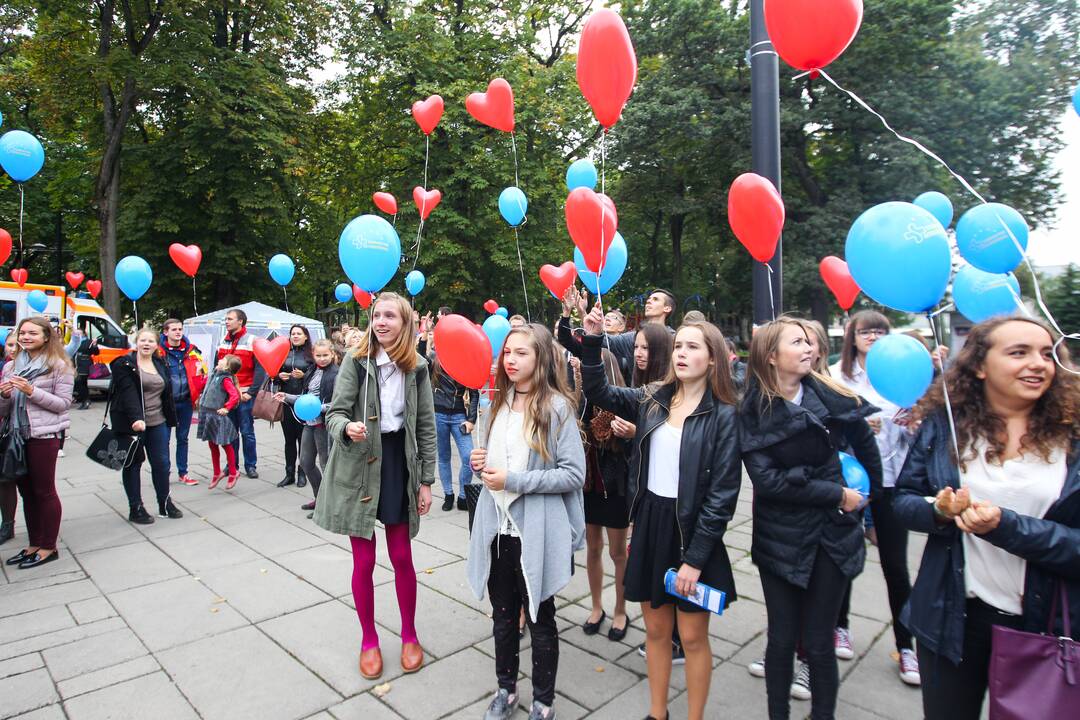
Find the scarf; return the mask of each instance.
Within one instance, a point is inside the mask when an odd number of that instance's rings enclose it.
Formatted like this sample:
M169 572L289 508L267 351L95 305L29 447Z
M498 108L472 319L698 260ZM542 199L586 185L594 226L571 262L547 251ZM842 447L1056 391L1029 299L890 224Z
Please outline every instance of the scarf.
M35 379L48 373L51 369L46 362L46 355L43 351L35 358L31 358L29 353L25 351L20 351L14 362L13 374L22 377L31 382ZM11 425L13 433L24 439L28 438L31 430L27 407L29 396L18 390L12 390L12 397Z

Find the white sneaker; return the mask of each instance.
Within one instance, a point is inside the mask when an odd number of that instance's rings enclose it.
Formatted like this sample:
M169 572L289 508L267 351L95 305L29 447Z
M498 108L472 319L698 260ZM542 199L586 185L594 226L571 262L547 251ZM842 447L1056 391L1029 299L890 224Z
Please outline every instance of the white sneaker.
M806 701L811 699L810 681L810 672L809 665L802 661L796 661L796 671L790 689L790 696L794 699L802 701Z
M838 627L834 629L834 645L836 657L843 660L850 660L854 658L854 653L852 643L852 635L850 629Z
M63 449L62 448L58 450L58 455L56 456L61 458L66 456Z
M900 651L899 666L899 674L900 678L905 684L913 686L921 686L921 678L917 656L914 650L908 649L904 649Z
M750 674L755 677L761 678L765 678L765 659L761 658L748 664L747 669Z

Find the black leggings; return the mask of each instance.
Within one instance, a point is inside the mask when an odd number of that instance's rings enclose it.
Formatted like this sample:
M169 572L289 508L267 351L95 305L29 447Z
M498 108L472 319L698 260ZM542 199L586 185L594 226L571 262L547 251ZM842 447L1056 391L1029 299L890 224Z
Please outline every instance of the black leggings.
M911 585L907 560L908 532L897 519L892 506L895 489L887 488L881 497L871 501L870 507L876 531L878 552L887 592L892 618L894 637L897 651L913 648L912 635L900 621L900 614L911 593ZM838 627L849 629L849 617L851 586L849 581L837 622Z
M793 673L793 658L800 634L810 668L812 704L811 717L815 720L826 720L834 717L839 682L837 662L834 651L833 630L848 579L819 546L808 586L803 589L763 569L760 574L767 610L768 638L765 659L769 720L788 720L790 712L789 696Z
M553 705L559 654L558 633L555 617L554 598L548 598L539 604L537 619L534 623L528 610L529 600L520 561L521 543L519 538L501 535L493 541L491 548L491 566L488 584L488 591L493 610L493 631L495 646L497 680L499 688L515 694L518 676L520 643L519 622L521 607L525 607L532 643L532 678L534 699L549 707Z
M304 425L294 416L291 406L285 406L282 418L281 425L285 441L285 470L287 478L294 478L299 454Z
M1019 630L1022 624L1021 616L1006 614L977 599L971 599L967 601L961 664L957 665L920 644L917 650L921 677L924 714L925 720L979 720L988 684L988 676L991 653L992 628L995 624ZM1032 717L1039 715L1033 708Z

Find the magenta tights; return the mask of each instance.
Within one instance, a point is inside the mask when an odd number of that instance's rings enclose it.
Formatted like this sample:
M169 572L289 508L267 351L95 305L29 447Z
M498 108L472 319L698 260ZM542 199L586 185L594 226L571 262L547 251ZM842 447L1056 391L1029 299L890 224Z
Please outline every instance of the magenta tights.
M418 643L415 625L415 615L417 600L417 581L412 559L408 522L386 526L385 530L389 557L394 570L395 586L401 620L401 639L403 643ZM374 532L370 540L351 536L354 566L352 582L352 591L362 631L362 652L379 646L374 615L374 593L373 574L376 562L376 537Z

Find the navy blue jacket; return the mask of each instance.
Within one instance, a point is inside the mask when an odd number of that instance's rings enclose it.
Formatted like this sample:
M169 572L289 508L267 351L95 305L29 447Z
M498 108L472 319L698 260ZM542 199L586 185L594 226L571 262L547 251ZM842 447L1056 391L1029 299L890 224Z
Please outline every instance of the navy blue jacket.
M927 418L922 424L897 483L894 511L906 528L929 534L920 569L908 603L901 614L901 620L923 646L957 664L962 660L966 602L962 533L954 523L939 524L927 498L934 497L947 485L959 490L959 473L951 458L952 448L947 416L942 412ZM1046 632L1052 599L1058 578L1066 583L1075 637L1080 636L1080 462L1080 442L1073 442L1068 458L1068 469L1062 493L1043 518L1025 516L1003 507L999 526L982 537L996 546L1027 560L1022 613L1024 629L1030 632ZM1057 635L1063 634L1060 619L1055 625Z

